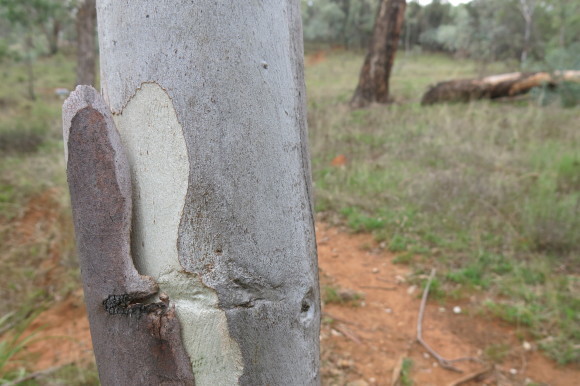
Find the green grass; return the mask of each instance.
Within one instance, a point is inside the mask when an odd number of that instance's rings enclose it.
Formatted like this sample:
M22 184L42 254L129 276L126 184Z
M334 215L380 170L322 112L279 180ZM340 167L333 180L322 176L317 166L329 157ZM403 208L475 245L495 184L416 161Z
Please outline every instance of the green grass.
M547 350L553 357L563 363L580 362L580 308L579 304L580 244L580 125L577 108L566 108L557 103L541 106L533 97L515 102L480 101L468 104L446 104L422 107L419 102L428 85L445 79L479 76L476 64L437 55L399 55L390 85L396 103L353 111L346 106L355 87L362 56L341 51L327 54L327 60L306 68L309 109L310 142L317 212L338 212L353 231L370 232L400 256L397 262L413 264L417 271L427 272L433 264L440 271L442 291L454 294L485 290L498 306L490 311L529 330L540 340L550 338L563 344L562 351ZM348 161L344 167L332 167L331 160L338 155L344 155ZM488 74L511 71L499 64L486 69Z
M27 99L26 72L21 63L6 61L2 62L0 74L0 246L0 287L3 315L11 315L10 318L0 320L0 383L18 378L30 371L34 359L23 355L26 344L31 342L29 338L22 339L22 332L28 325L32 317L81 286L74 249L73 234L65 172L63 152L61 113L62 100L54 94L54 89L60 87L71 88L75 77L73 57L58 56L50 58L42 58L35 62L36 82L35 86L36 100ZM94 365L88 367L68 366L41 379L24 382L30 385L45 384L48 379L50 384L97 384ZM37 216L26 220L32 202L35 206ZM30 234L24 235L21 227L26 223Z
M0 341L0 385L22 377L26 372L26 357L23 357L24 349L26 345L36 340L37 331L28 334L24 334L26 329L35 317L37 313L31 313L23 318L19 315L12 313L8 313L0 318L0 329L2 338Z
M412 386L414 383L411 377L411 372L413 365L413 360L409 358L404 358L403 361L401 368L400 378L400 382L402 386Z
M340 288L336 286L329 285L322 287L322 299L323 303L328 304L344 304L354 306L359 306L359 301L363 299L362 295L353 291Z

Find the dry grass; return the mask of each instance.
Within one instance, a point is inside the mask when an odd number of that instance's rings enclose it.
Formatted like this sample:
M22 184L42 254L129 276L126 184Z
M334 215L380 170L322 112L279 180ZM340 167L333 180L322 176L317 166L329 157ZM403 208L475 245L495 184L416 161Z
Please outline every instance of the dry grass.
M310 134L317 210L327 213L338 213L355 231L373 231L377 239L386 241L391 250L402 253L400 261L415 261L416 271L425 271L434 263L446 274L444 290L462 297L469 291L485 290L493 300L489 308L505 319L527 326L538 336L559 343L545 346L562 363L578 361L580 299L578 295L580 264L580 123L577 109L566 109L556 103L541 107L532 99L509 102L482 102L421 107L419 101L428 84L449 78L476 76L476 66L469 62L457 62L442 56L414 56L400 59L392 79L393 94L397 102L389 106L376 106L363 110L351 110L345 106L355 86L362 57L344 52L327 54L327 60L307 68ZM342 154L348 159L345 166L332 166L331 160ZM504 71L508 69L492 68L488 71Z

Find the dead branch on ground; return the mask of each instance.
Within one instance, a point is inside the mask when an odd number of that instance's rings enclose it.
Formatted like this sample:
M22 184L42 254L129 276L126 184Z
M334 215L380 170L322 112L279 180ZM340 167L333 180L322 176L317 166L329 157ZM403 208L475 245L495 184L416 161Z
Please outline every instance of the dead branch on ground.
M422 324L425 310L426 302L431 284L437 270L433 269L432 270L424 290L421 302L418 319L417 326L417 334L416 338L419 343L437 360L441 367L449 370L461 373L464 371L454 366L453 367L453 363L461 361L479 361L475 358L471 357L463 357L451 360L446 359L439 354L432 348L426 343L422 336Z
M430 87L428 91L422 96L421 105L429 105L437 103L452 102L468 102L473 100L486 99L496 99L506 97L512 97L529 92L532 88L546 85L551 88L557 88L561 83L568 82L580 82L580 71L569 71L557 71L553 73L547 72L533 72L529 73L517 72L504 74L494 75L479 79L457 79L438 83Z
M455 381L451 382L448 386L459 386L473 380L477 381L481 381L482 380L489 375L490 372L494 370L494 366L492 366L469 374Z

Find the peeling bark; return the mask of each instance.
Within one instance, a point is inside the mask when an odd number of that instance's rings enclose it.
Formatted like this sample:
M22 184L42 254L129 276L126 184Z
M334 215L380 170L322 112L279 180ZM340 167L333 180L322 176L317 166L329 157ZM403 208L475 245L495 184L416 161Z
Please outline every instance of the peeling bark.
M63 110L65 138L68 150L67 161L67 175L70 191L77 245L93 344L102 385L194 385L194 380L190 362L181 341L181 329L173 307L166 295L159 295L160 301L154 301L158 294L158 286L152 278L140 275L133 265L130 250L130 229L132 214L131 183L128 162L110 113L104 109L105 104L100 95L91 87L79 86L65 103Z

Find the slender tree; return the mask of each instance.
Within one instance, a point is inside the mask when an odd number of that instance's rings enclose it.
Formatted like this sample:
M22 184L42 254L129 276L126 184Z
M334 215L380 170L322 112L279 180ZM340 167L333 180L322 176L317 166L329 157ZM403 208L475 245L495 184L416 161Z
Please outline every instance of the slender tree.
M406 4L405 0L382 0L379 6L376 18L373 36L363 65L360 73L359 82L351 102L351 106L357 108L363 107L373 102L382 103L389 103L389 80L403 24L405 12Z
M96 57L96 0L81 0L78 5L76 18L77 60L77 66L76 70L77 78L77 84L86 85L95 85Z
M302 36L299 1L217 1L98 0L97 4L102 96L84 85L77 88L63 108L69 184L86 298L99 373L103 384L190 384L207 385L319 385L319 293L306 122Z
M520 10L523 18L525 22L523 41L523 46L520 59L522 67L527 60L529 52L531 48L531 36L533 23L533 19L536 5L536 0L520 0Z

